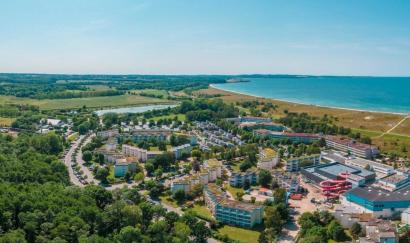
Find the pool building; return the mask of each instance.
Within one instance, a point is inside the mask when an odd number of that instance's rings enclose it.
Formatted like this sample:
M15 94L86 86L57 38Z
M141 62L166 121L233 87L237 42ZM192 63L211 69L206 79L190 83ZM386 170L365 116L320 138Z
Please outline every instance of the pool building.
M347 178L346 177L347 181L351 183L353 188L374 182L376 177L375 173L364 169L346 165L338 162L332 162L334 163L316 165L307 167L301 169L301 174L306 178L317 184L321 184L319 183L326 180L334 180L338 179L338 178L341 173L345 173L349 174Z
M365 213L372 213L376 217L390 217L397 214L398 215L409 207L410 207L410 183L408 185L394 191L390 191L379 187L373 186L358 187L351 190L345 193L341 200L343 205L353 206L360 209Z

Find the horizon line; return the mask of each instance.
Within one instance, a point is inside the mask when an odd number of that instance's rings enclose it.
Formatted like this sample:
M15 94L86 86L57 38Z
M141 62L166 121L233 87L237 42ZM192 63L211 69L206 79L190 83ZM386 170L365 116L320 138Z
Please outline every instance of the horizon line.
M194 73L184 74L178 73L180 74L159 73L155 74L143 73L58 73L36 72L0 72L0 75L7 74L33 75L54 75L91 76L95 75L108 76L233 76L231 77L240 76L288 76L311 77L363 77L386 78L390 77L397 78L410 78L410 74L406 75L352 75L348 74L344 75L332 74L303 74L281 73L238 73L234 74L224 73Z

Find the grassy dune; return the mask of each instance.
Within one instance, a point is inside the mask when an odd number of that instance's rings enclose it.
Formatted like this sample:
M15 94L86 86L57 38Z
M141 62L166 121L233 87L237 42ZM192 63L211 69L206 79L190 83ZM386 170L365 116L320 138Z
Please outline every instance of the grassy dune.
M385 152L395 152L401 155L410 157L410 152L406 151L402 151L405 146L410 151L410 118L406 120L396 128L388 134L383 135L383 133L389 130L405 117L404 115L361 111L313 106L280 101L270 99L238 94L213 88L210 88L196 91L196 94L200 93L209 95L222 94L220 98L227 102L234 103L236 102L257 100L272 103L279 106L278 110L270 115L274 118L284 116L284 111L287 110L291 112L304 112L310 115L320 117L326 114L336 118L336 124L342 126L351 128L355 131L372 138L373 142Z

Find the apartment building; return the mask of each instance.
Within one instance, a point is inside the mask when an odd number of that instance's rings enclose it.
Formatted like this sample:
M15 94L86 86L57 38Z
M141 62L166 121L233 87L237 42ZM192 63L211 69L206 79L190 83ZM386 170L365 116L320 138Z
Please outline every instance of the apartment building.
M215 184L209 184L204 187L204 194L205 202L207 206L210 210L214 217L219 221L226 224L249 228L262 223L264 207L262 205L258 205L244 202L236 201L228 199L225 193L220 190Z
M279 155L274 150L270 148L267 148L260 151L257 166L259 169L272 170L279 162Z
M209 160L205 161L203 167L200 172L183 178L177 181L174 181L171 185L171 192L174 193L179 190L184 190L186 194L192 190L195 185L199 184L206 185L209 183L214 182L219 178L221 178L222 174L222 163L214 158Z
M192 148L190 144L185 144L175 147L172 148L171 151L174 155L175 158L177 159L181 158L183 154L190 154Z
M123 177L125 176L127 172L135 172L136 170L136 163L135 158L129 157L125 158L121 158L116 160L114 166L114 176L117 177Z
M258 175L256 171L247 171L245 172L232 172L230 179L229 177L229 182L232 187L243 187L245 183L245 181L247 181L252 185L256 184L258 179Z
M129 156L133 156L137 158L139 160L137 161L144 162L148 160L148 159L152 159L159 155L163 153L162 151L149 151L145 149L140 148L133 146L125 144L123 144L122 147L122 153L125 155Z
M169 137L171 135L172 131L167 129L136 129L128 133L124 133L119 135L118 138L119 141L124 141L128 139L132 140L134 143L138 143L144 141L148 141L152 140L159 141L166 141Z
M319 165L321 161L321 154L316 154L312 155L308 155L299 157L292 157L286 160L286 171L291 172L295 172L300 170L300 168L307 166Z
M97 136L102 138L105 139L116 136L119 134L119 130L117 129L111 129L113 130L109 130L99 131L97 132Z

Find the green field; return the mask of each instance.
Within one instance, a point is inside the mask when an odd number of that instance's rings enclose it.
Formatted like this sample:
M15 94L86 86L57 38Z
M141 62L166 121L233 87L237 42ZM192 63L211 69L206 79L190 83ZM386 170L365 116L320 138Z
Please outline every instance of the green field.
M177 117L179 121L186 121L186 117L185 114L171 114L169 115L159 116L152 118L152 120L157 121L161 119L175 119L173 118Z
M196 204L195 203L192 209L188 209L192 211L201 218L209 220L212 220L213 218L211 213L207 207L202 205Z
M139 94L140 93L150 94L155 95L163 95L164 98L168 97L168 92L165 90L148 89L144 89L142 90L131 90L131 92Z
M237 193L239 192L244 193L244 189L242 188L237 188L233 187L228 184L225 187L226 190L230 193L231 193L234 198L236 198Z
M237 240L241 242L252 243L257 243L259 238L260 232L255 230L249 229L247 229L231 226L226 225L221 228L218 231L220 234L225 235L234 240Z
M159 197L161 201L161 203L163 203L172 207L177 208L178 206L175 200L169 196L164 196L166 195L162 196Z
M171 103L167 100L135 95L121 95L119 96L91 97L85 98L61 99L47 99L41 100L26 98L21 98L13 96L0 96L0 104L25 104L39 106L40 109L44 110L65 109L80 108L84 106L91 108L106 107L114 107L136 105L152 104L156 104Z
M12 124L15 119L15 118L0 117L0 126L10 126Z

